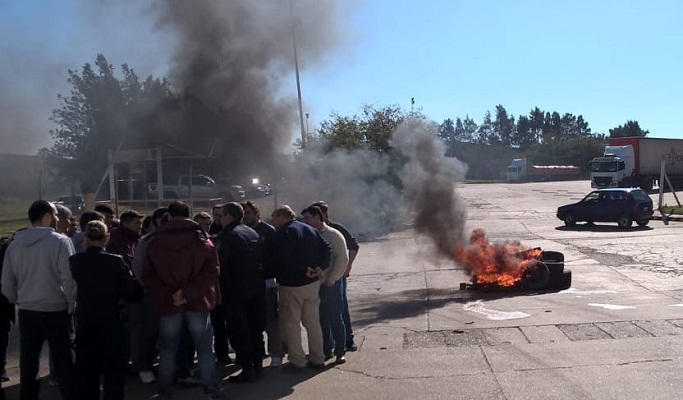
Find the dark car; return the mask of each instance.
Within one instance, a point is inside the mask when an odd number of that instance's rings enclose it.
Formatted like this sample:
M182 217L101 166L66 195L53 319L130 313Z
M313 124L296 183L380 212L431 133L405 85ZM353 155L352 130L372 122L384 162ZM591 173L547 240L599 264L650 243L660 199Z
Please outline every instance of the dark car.
M69 208L73 213L78 215L85 210L85 204L84 200L82 196L74 196L66 195L61 197L54 203L63 205Z
M565 205L558 208L556 216L564 222L566 226L572 226L581 220L588 223L599 222L617 222L620 228L629 228L634 220L640 226L646 226L653 214L653 202L646 192L638 188L610 188L593 191L577 203Z

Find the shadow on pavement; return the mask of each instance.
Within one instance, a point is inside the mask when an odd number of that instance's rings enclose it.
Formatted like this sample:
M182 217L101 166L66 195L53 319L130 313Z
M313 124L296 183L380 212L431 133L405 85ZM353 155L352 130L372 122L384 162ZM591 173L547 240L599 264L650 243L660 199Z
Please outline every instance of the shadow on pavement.
M263 377L259 380L252 383L238 384L228 383L226 378L240 369L234 365L225 367L219 366L219 373L222 379L221 387L227 399L245 399L273 400L292 395L295 386L312 378L328 369L333 368L334 364L328 364L325 370L317 370L306 368L302 370L291 371L286 365L278 368L265 367L263 373ZM136 377L128 375L126 379L125 400L158 400L156 384L142 384ZM174 398L185 399L204 398L201 385L191 385L175 384L174 389ZM40 399L56 400L61 399L58 388L49 385L44 377L41 381ZM15 383L11 386L3 387L0 392L0 400L19 400L19 385Z
M561 231L580 231L603 232L623 232L646 231L653 230L654 228L647 226L634 226L630 228L621 228L615 225L579 224L570 227L568 226L559 226L554 229Z
M506 298L526 296L534 296L559 292L559 289L536 290L507 289L503 288L499 290L488 289L484 290L460 290L458 286L453 288L429 289L415 289L384 295L379 295L359 301L354 303L353 312L353 327L364 327L389 320L398 320L420 316L429 311L441 308L453 304L462 304L479 300L494 300Z

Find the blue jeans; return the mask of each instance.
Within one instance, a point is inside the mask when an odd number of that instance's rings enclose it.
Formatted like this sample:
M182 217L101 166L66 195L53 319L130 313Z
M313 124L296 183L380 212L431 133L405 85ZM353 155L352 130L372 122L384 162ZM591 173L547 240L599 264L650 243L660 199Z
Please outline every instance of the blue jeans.
M170 399L172 395L172 387L176 364L176 356L179 345L183 322L184 320L186 324L196 348L204 391L208 395L219 396L219 387L217 371L212 350L212 328L209 316L209 311L203 312L189 312L160 316L160 323L159 339L160 353L159 378L159 392L161 399Z
M346 343L346 347L350 347L355 344L354 341L354 333L352 328L349 310L347 295L347 277L343 277L339 280L341 281L342 301L342 316L344 323L346 333L345 337Z
M334 355L340 356L345 354L346 344L345 336L346 332L342 315L342 287L341 278L332 286L321 285L320 290L320 320L323 338L323 351L326 356L331 356L334 348Z

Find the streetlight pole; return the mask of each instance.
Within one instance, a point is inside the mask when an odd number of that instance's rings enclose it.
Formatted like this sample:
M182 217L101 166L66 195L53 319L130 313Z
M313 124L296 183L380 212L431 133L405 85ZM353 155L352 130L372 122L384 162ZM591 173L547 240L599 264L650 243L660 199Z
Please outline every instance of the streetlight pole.
M300 85L300 81L298 59L296 43L295 34L295 24L294 17L292 0L290 0L290 12L292 32L293 48L294 54L295 68L298 100L299 112L300 116L301 138L301 148L304 149L306 142L306 134L304 124L301 90Z

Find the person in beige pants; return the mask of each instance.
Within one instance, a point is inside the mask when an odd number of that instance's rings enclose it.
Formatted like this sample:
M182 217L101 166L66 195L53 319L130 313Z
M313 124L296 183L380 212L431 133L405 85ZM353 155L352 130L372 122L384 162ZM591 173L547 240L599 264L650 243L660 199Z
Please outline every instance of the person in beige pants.
M308 366L314 368L324 368L323 340L319 317L319 296L320 280L323 276L323 272L330 264L332 249L326 240L311 226L295 220L296 213L288 206L282 206L275 209L272 214L273 225L277 229L273 246L276 276L280 286L280 301L279 308L280 330L287 348L290 367L301 368ZM302 345L300 324L303 324L307 331L309 352L308 363Z

